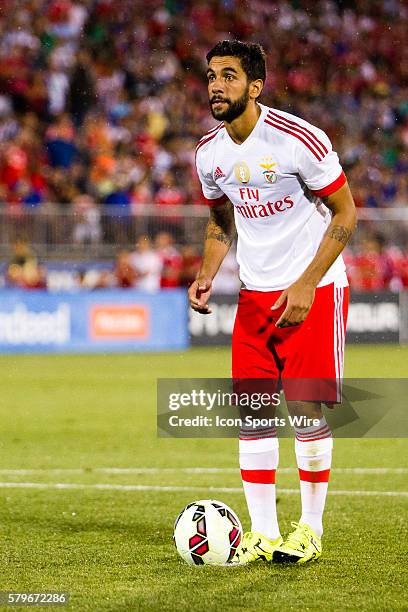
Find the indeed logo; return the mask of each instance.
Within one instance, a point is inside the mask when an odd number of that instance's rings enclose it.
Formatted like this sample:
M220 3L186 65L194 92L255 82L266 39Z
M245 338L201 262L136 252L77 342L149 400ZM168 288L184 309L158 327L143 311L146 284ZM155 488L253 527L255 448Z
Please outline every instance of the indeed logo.
M271 216L277 213L281 213L293 207L294 203L290 196L285 196L285 197L274 202L269 201L265 204L253 204L246 201L241 205L235 205L236 210L244 217L248 219L251 218L258 218Z
M21 303L16 305L13 311L5 312L0 312L0 343L12 345L31 345L40 344L45 345L49 344L62 345L70 340L70 309L69 305L63 303L59 304L55 311L29 311L25 305Z

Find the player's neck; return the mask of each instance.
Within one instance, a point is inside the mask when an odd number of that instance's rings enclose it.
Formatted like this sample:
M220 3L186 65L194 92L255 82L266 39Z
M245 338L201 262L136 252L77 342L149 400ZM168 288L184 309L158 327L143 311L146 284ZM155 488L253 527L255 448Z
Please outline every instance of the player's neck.
M232 140L238 144L242 144L246 140L253 130L259 118L261 111L259 104L254 101L254 103L250 103L242 114L236 119L230 123L224 122L227 131Z

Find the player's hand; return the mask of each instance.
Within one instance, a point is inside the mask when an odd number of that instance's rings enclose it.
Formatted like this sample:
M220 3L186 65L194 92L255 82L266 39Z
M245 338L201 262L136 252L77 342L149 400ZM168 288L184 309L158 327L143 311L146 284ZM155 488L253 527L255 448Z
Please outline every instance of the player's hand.
M193 282L188 291L189 299L191 308L196 311L202 314L209 314L212 312L208 305L208 301L211 295L212 283L211 279L206 277L200 277Z
M315 293L315 289L312 285L304 284L298 280L285 290L282 293L270 310L275 310L282 306L286 300L286 308L276 323L276 327L281 328L297 325L303 322L306 318L310 310L313 303Z

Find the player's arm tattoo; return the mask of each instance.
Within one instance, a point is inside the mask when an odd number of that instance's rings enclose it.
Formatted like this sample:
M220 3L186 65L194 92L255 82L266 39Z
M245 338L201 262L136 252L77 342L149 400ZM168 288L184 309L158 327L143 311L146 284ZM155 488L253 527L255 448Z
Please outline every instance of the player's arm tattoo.
M336 240L341 243L345 246L348 242L354 231L347 227L339 225L330 225L326 232L326 236ZM329 197L322 197L321 199L325 205L331 208L330 204Z
M232 244L235 236L235 225L232 204L228 202L224 205L216 206L210 209L210 218L207 226L205 239L214 239L224 243L229 246Z
M329 227L326 234L327 236L336 240L340 242L345 245L347 244L352 234L352 231L346 227L338 225L334 225L333 227Z

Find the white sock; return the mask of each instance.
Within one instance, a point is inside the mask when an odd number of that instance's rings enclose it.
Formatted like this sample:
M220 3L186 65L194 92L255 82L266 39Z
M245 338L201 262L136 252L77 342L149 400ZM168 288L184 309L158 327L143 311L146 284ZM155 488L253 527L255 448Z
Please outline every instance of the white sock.
M278 465L279 453L279 445L277 437L262 437L257 439L239 439L239 455L242 481L251 522L251 531L257 531L269 539L274 540L281 536L277 520L276 503L275 472Z
M320 538L323 533L322 521L326 498L332 458L333 441L331 431L324 417L320 421L318 426L306 428L295 428L296 433L295 448L300 481L302 512L299 522L309 525Z

